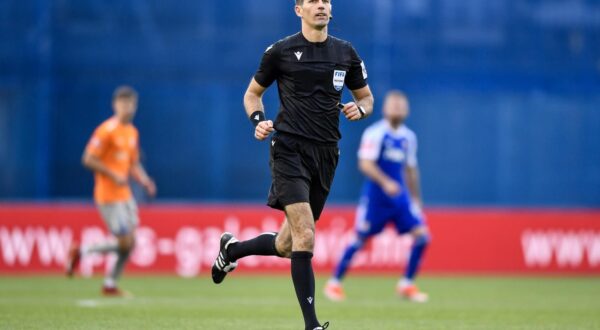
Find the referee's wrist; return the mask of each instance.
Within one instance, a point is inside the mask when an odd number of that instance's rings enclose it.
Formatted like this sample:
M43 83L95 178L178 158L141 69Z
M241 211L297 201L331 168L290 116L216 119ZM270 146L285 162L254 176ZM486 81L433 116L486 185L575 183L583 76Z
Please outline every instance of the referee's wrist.
M358 110L360 114L360 119L363 119L367 117L367 115L366 111L363 106L357 106L358 108Z
M266 119L265 114L263 110L256 110L258 111L254 111L249 117L249 119L252 123L255 128L260 122L267 120Z

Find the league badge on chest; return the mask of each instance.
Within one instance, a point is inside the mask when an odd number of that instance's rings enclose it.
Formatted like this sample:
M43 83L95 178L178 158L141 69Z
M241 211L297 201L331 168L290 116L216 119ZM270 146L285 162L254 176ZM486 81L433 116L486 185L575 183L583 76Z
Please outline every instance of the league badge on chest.
M346 73L346 71L338 70L334 70L333 77L333 85L336 91L341 91L344 85Z

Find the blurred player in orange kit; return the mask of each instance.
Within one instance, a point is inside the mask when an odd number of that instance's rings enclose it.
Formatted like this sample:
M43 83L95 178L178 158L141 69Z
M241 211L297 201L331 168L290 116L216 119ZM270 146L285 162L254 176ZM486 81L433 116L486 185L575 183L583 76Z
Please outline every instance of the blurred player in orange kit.
M122 296L127 294L119 289L116 283L122 273L129 256L135 245L135 230L139 222L137 206L129 186L129 176L141 184L149 196L154 197L157 191L155 183L147 174L139 160L138 132L132 122L137 110L138 100L137 92L129 86L121 86L116 89L113 95L112 103L114 115L97 127L85 149L82 160L84 166L94 172L95 180L94 199L102 218L112 234L116 237L116 241L109 241L90 246L80 246L76 243L71 248L66 266L68 277L73 275L83 255L95 253L105 254L110 253L117 253L117 260L111 272L105 278L102 293L108 296Z

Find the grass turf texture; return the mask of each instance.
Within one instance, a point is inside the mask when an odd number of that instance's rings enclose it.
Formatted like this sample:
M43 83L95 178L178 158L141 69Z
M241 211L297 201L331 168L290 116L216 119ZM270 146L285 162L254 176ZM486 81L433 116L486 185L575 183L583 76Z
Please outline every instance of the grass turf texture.
M126 277L121 286L135 294L135 299L103 298L99 295L100 279L66 279L58 277L0 277L0 329L191 329L303 329L302 320L290 278L283 277L246 277L232 275L217 287L209 278L183 279L172 277ZM345 282L349 300L343 303L331 303L320 294L325 278L318 279L317 304L320 320L331 322L330 329L589 329L600 329L600 278L522 278L428 277L421 279L420 285L430 293L431 301L423 305L412 304L400 300L394 296L395 277L362 277L354 276Z

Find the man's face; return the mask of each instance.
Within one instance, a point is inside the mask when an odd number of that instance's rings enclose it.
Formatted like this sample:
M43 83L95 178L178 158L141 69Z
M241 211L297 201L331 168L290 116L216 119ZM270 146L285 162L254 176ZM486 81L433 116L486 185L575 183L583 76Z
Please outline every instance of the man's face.
M409 105L407 100L405 97L397 95L391 95L386 98L384 105L383 112L385 118L393 124L400 124L405 121L409 114Z
M330 0L304 0L303 4L295 6L296 13L305 23L312 27L317 29L321 29L327 26L330 20L332 8Z
M123 122L131 122L133 119L137 110L137 98L118 98L113 101L113 108L115 113L119 119Z

